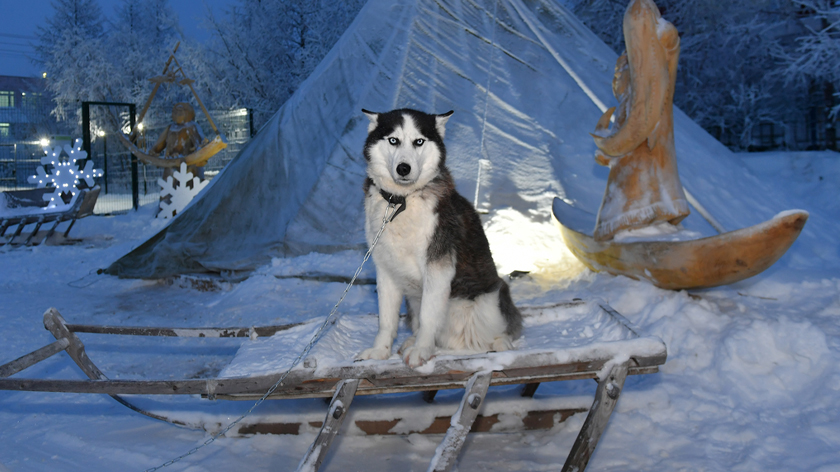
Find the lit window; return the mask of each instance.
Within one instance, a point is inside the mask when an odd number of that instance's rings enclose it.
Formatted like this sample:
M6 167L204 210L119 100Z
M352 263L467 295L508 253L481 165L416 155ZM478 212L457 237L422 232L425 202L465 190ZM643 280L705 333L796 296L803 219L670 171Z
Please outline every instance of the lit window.
M0 123L0 138L6 138L10 137L10 124L8 123Z
M0 91L0 107L15 107L14 100L14 91Z

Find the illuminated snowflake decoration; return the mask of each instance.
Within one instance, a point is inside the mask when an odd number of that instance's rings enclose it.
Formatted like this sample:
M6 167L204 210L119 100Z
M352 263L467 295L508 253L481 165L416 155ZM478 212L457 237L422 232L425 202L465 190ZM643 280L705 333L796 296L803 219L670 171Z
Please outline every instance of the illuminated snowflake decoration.
M180 166L180 170L175 172L165 180L158 178L158 184L162 187L161 194L160 211L156 218L172 218L183 210L187 205L209 182L206 180L202 181L199 177L195 177L192 173L187 171L187 164L182 162ZM167 196L171 197L169 203L163 200ZM176 181L180 184L176 188L174 185ZM186 184L192 182L191 187Z
M68 144L54 148L44 147L45 155L41 160L42 165L36 169L37 174L28 177L29 182L35 184L40 188L51 187L56 189L51 193L45 193L43 199L49 202L47 208L64 207L73 205L79 193L79 185L82 180L91 188L94 184L94 178L103 176L103 172L99 169L94 169L92 160L87 160L87 152L81 149L82 139L76 139L72 147ZM70 195L70 201L65 204L61 194ZM83 168L79 162L86 161Z

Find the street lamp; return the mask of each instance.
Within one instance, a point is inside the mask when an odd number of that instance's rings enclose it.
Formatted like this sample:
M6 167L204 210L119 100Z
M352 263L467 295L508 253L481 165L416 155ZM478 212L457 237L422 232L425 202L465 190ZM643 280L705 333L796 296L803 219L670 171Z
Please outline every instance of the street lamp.
M103 138L103 174L104 190L106 195L108 192L108 173L107 166L108 168L107 149L107 136L103 129L97 130L97 136Z

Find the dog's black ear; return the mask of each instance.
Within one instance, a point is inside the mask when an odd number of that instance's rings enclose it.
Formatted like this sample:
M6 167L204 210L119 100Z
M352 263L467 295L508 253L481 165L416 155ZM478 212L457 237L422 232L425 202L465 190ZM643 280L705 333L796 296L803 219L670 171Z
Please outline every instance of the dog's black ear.
M435 122L436 128L442 140L445 136L445 126L447 122L451 116L454 112L454 110L449 110L451 111L439 115L435 115Z
M362 112L367 116L370 121L368 127L368 132L369 134L378 126L378 121L379 113L373 112L362 108Z

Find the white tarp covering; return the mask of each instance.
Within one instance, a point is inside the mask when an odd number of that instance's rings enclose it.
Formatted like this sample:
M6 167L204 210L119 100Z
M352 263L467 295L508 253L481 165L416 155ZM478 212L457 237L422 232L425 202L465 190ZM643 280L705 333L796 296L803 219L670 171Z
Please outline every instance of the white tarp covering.
M552 197L556 195L593 214L597 211L606 183L607 169L594 164L595 145L589 135L605 107L615 105L611 84L616 55L562 6L550 0L371 0L308 80L202 194L166 229L109 267L108 272L119 276L151 278L189 272L250 270L278 256L298 255L312 251L330 252L364 246L362 188L366 170L362 150L368 124L360 109L379 111L408 107L434 113L456 111L446 128L447 160L460 192L488 213L484 218L490 225L498 212L513 209L533 221L549 222ZM750 175L732 153L676 109L675 130L679 167L684 186L713 213L716 208L734 208L717 219L729 230L755 224L785 209L777 206L764 186ZM745 185L757 186L751 200L732 201L726 189L715 187L722 174L744 173ZM705 235L714 232L695 210L683 225ZM743 215L744 221L733 221L727 215Z

